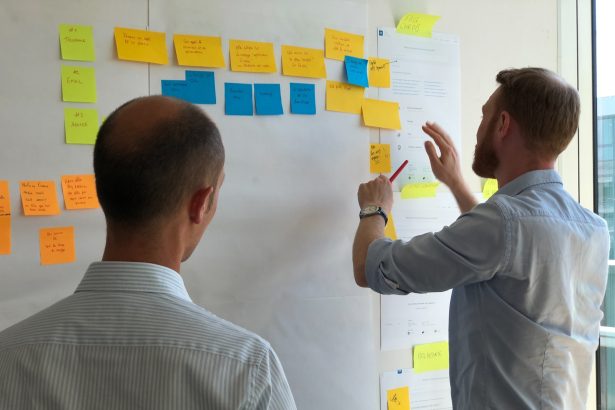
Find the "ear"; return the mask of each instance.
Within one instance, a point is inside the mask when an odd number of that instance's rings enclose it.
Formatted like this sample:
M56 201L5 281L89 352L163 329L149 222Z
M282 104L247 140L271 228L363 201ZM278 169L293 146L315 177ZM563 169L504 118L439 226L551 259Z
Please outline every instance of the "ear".
M510 114L506 111L502 111L499 116L497 126L498 133L500 137L501 138L502 138L509 134L511 125L511 119L512 121Z
M199 224L203 222L203 220L208 208L209 198L213 193L213 187L209 186L209 187L202 188L193 193L190 199L189 206L189 213L190 221L195 224Z

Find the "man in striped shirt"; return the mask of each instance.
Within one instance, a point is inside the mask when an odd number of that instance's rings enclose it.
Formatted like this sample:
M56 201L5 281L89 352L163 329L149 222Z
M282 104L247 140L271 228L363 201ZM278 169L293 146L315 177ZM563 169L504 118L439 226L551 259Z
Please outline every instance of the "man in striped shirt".
M100 129L94 151L94 165L98 195L107 223L107 239L102 262L92 263L74 294L0 333L0 408L17 410L35 408L76 409L292 409L296 406L282 367L269 343L252 333L219 318L191 301L179 273L181 263L189 258L216 212L218 196L224 177L224 150L217 127L198 107L172 98L156 96L135 99L123 105L110 115Z

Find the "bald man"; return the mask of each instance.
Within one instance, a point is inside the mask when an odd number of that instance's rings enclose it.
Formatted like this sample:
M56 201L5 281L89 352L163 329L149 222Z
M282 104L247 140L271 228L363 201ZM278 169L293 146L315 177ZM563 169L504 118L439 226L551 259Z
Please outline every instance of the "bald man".
M102 261L91 264L74 294L0 333L0 409L36 409L295 409L295 403L281 365L269 343L252 333L217 317L191 301L179 273L181 263L191 256L216 212L219 192L224 179L224 148L217 127L199 108L176 99L154 96L129 101L110 115L100 129L94 151L94 167L98 194L107 224L107 238Z

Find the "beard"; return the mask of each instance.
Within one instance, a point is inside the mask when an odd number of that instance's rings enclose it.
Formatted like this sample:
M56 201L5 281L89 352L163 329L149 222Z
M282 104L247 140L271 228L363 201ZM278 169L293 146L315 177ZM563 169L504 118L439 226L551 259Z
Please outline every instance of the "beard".
M481 142L476 145L472 167L473 171L479 176L485 178L495 178L495 172L498 167L500 162L493 148L493 138L495 131L497 120L496 116L488 125L485 136Z

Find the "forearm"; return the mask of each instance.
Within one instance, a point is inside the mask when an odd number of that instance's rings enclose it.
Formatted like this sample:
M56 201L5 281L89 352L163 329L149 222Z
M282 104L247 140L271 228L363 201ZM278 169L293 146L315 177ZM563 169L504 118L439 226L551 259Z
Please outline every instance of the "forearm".
M374 215L360 220L355 236L353 247L353 265L355 281L359 286L364 287L368 286L367 280L365 274L365 268L368 249L370 244L376 240L384 237L384 227L385 229L384 219L378 215Z
M461 213L466 213L473 209L478 203L475 197L470 190L465 181L462 179L451 185L449 187L455 198Z

